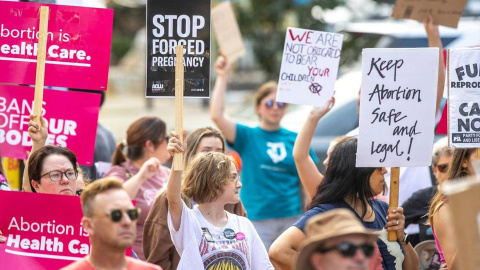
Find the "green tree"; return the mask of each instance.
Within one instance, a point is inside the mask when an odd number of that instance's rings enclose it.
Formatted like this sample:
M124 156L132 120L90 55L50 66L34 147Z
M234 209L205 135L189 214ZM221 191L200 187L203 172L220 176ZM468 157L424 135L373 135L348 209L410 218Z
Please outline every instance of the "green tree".
M249 0L248 5L243 2L238 2L234 3L236 8L239 25L244 36L253 41L253 52L258 63L261 68L266 74L268 79L277 80L279 74L281 61L285 38L285 32L287 27L297 27L315 30L324 30L326 25L322 22L312 17L311 12L312 8L317 5L324 9L332 9L339 5L343 4L345 0L311 0L303 4L296 4L294 0ZM287 25L286 21L288 16L293 17L297 25Z

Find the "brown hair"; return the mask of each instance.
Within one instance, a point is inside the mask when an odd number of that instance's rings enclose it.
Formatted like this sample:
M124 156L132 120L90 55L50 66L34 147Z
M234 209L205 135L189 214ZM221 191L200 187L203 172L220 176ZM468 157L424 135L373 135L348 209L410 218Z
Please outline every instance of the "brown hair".
M460 178L468 176L468 172L466 170L463 166L464 161L468 161L471 155L476 149L470 148L472 149L464 149L456 148L453 152L452 160L448 168L447 175L447 181L451 181ZM441 207L445 201L445 197L439 188L437 192L432 200L428 215L429 215L429 222L433 227L433 216Z
M50 155L61 155L66 157L70 161L72 165L74 170L77 171L77 159L75 155L72 151L65 147L59 146L48 145L40 148L31 154L28 160L28 175L29 181L33 180L40 183L41 176L41 172L43 168L43 164L46 157ZM35 190L30 182L31 188L34 193Z
M232 164L235 164L234 159L230 156L217 152L210 152L206 153L201 153L197 155L192 159L185 172L181 191L183 196L192 199L199 204L213 202L223 193L223 189L224 183L230 179L230 171Z
M165 138L166 132L166 123L159 118L154 116L147 116L136 120L131 124L127 130L126 144L122 141L118 143L112 158L112 165L119 165L127 160L127 158L131 160L137 160L143 157L145 144L147 141L151 141L156 148L162 143ZM124 146L127 146L127 152L126 157L123 151Z
M201 140L204 138L212 137L219 138L222 143L222 153L226 152L225 151L225 142L223 137L219 131L211 127L203 127L195 130L189 135L186 142L187 148L185 151L184 160L185 158L185 166L188 166L189 162L192 160L196 153Z
M255 99L255 108L256 108L260 105L262 100L273 92L277 91L278 86L277 82L273 81L269 81L260 86L258 90L257 91Z
M120 189L124 190L123 183L119 180L115 178L104 178L95 181L88 185L82 192L80 197L81 201L82 209L84 216L88 217L92 216L94 211L92 203L97 195L106 191L114 189Z

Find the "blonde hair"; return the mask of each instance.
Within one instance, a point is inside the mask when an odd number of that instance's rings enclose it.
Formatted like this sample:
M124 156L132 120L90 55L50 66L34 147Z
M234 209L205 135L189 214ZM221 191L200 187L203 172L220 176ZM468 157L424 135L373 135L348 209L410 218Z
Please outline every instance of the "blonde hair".
M82 209L84 216L88 217L92 216L94 211L92 203L97 195L106 191L114 189L119 189L124 190L123 183L119 180L115 178L104 178L95 181L88 185L86 187L82 192L80 197L81 201Z
M191 198L196 202L200 204L214 202L219 196L223 194L223 189L224 183L230 179L230 172L231 166L235 166L234 159L230 156L217 152L210 152L206 153L200 153L193 158L187 168L184 175L181 192L184 197Z
M476 149L460 149L458 148L453 151L452 160L448 168L447 175L447 181L455 181L456 179L468 176L468 172L466 170L463 166L464 161L468 161L471 155ZM430 207L428 215L429 215L429 224L433 227L433 217L443 205L445 203L446 199L444 195L438 187L437 192L433 198Z

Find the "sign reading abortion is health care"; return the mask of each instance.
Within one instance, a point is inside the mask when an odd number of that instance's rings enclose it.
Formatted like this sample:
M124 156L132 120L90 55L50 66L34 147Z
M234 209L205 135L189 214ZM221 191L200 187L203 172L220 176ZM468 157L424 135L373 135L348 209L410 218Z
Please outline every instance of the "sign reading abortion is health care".
M43 115L48 124L48 134L47 144L67 147L75 153L79 164L84 165L91 166L93 159L98 117L99 112L100 98L99 94L80 92L53 90L47 89L44 90ZM28 128L29 116L33 110L34 88L21 86L3 85L0 84L0 147L2 156L22 159L26 159L26 152L31 150L32 143L28 133Z
M424 48L420 49L364 49L362 55L362 79L360 113L360 123L356 167L396 167L429 166L431 162L431 156L433 144L435 119L435 106L438 76L439 52L437 48Z
M450 49L448 55L448 72L449 126L449 142L451 147L458 148L472 148L480 146L480 52L480 48L473 49Z
M0 206L14 205L17 207L2 207L0 218L0 230L7 239L5 243L0 243L0 255L1 269L59 269L73 262L86 256L90 251L89 239L80 222L83 215L81 208L79 196L72 196L6 191L0 191Z
M176 58L175 49L177 45L183 45L184 49L184 97L209 97L210 57L210 11L211 5L210 0L147 0L147 72L146 97L173 97L175 84L175 68Z
M50 8L48 24L45 75L45 85L83 89L106 90L107 86L113 18L113 10L98 8L89 8L31 3L0 1L0 62L0 82L35 85L37 49L39 31L39 11L41 6L46 6Z
M285 44L277 92L277 101L298 104L318 106L322 106L327 100L333 96L334 90L334 86L337 76L340 56L343 40L343 35L339 34L288 27L286 34Z

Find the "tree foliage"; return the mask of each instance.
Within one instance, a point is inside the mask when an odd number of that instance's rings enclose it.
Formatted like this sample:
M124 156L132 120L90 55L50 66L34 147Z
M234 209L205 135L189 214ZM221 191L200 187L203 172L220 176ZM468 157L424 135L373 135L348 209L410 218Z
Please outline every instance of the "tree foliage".
M308 1L280 0L249 0L249 5L245 5L236 3L237 18L243 35L253 42L253 52L257 62L261 68L266 74L268 79L272 79L277 80L280 69L281 61L285 38L285 32L287 27L297 27L315 30L325 30L325 23L312 17L311 11L314 6L319 6L323 9L332 9L339 5L343 4L345 0L312 0ZM286 25L293 18L296 25ZM302 4L295 2L307 2Z

